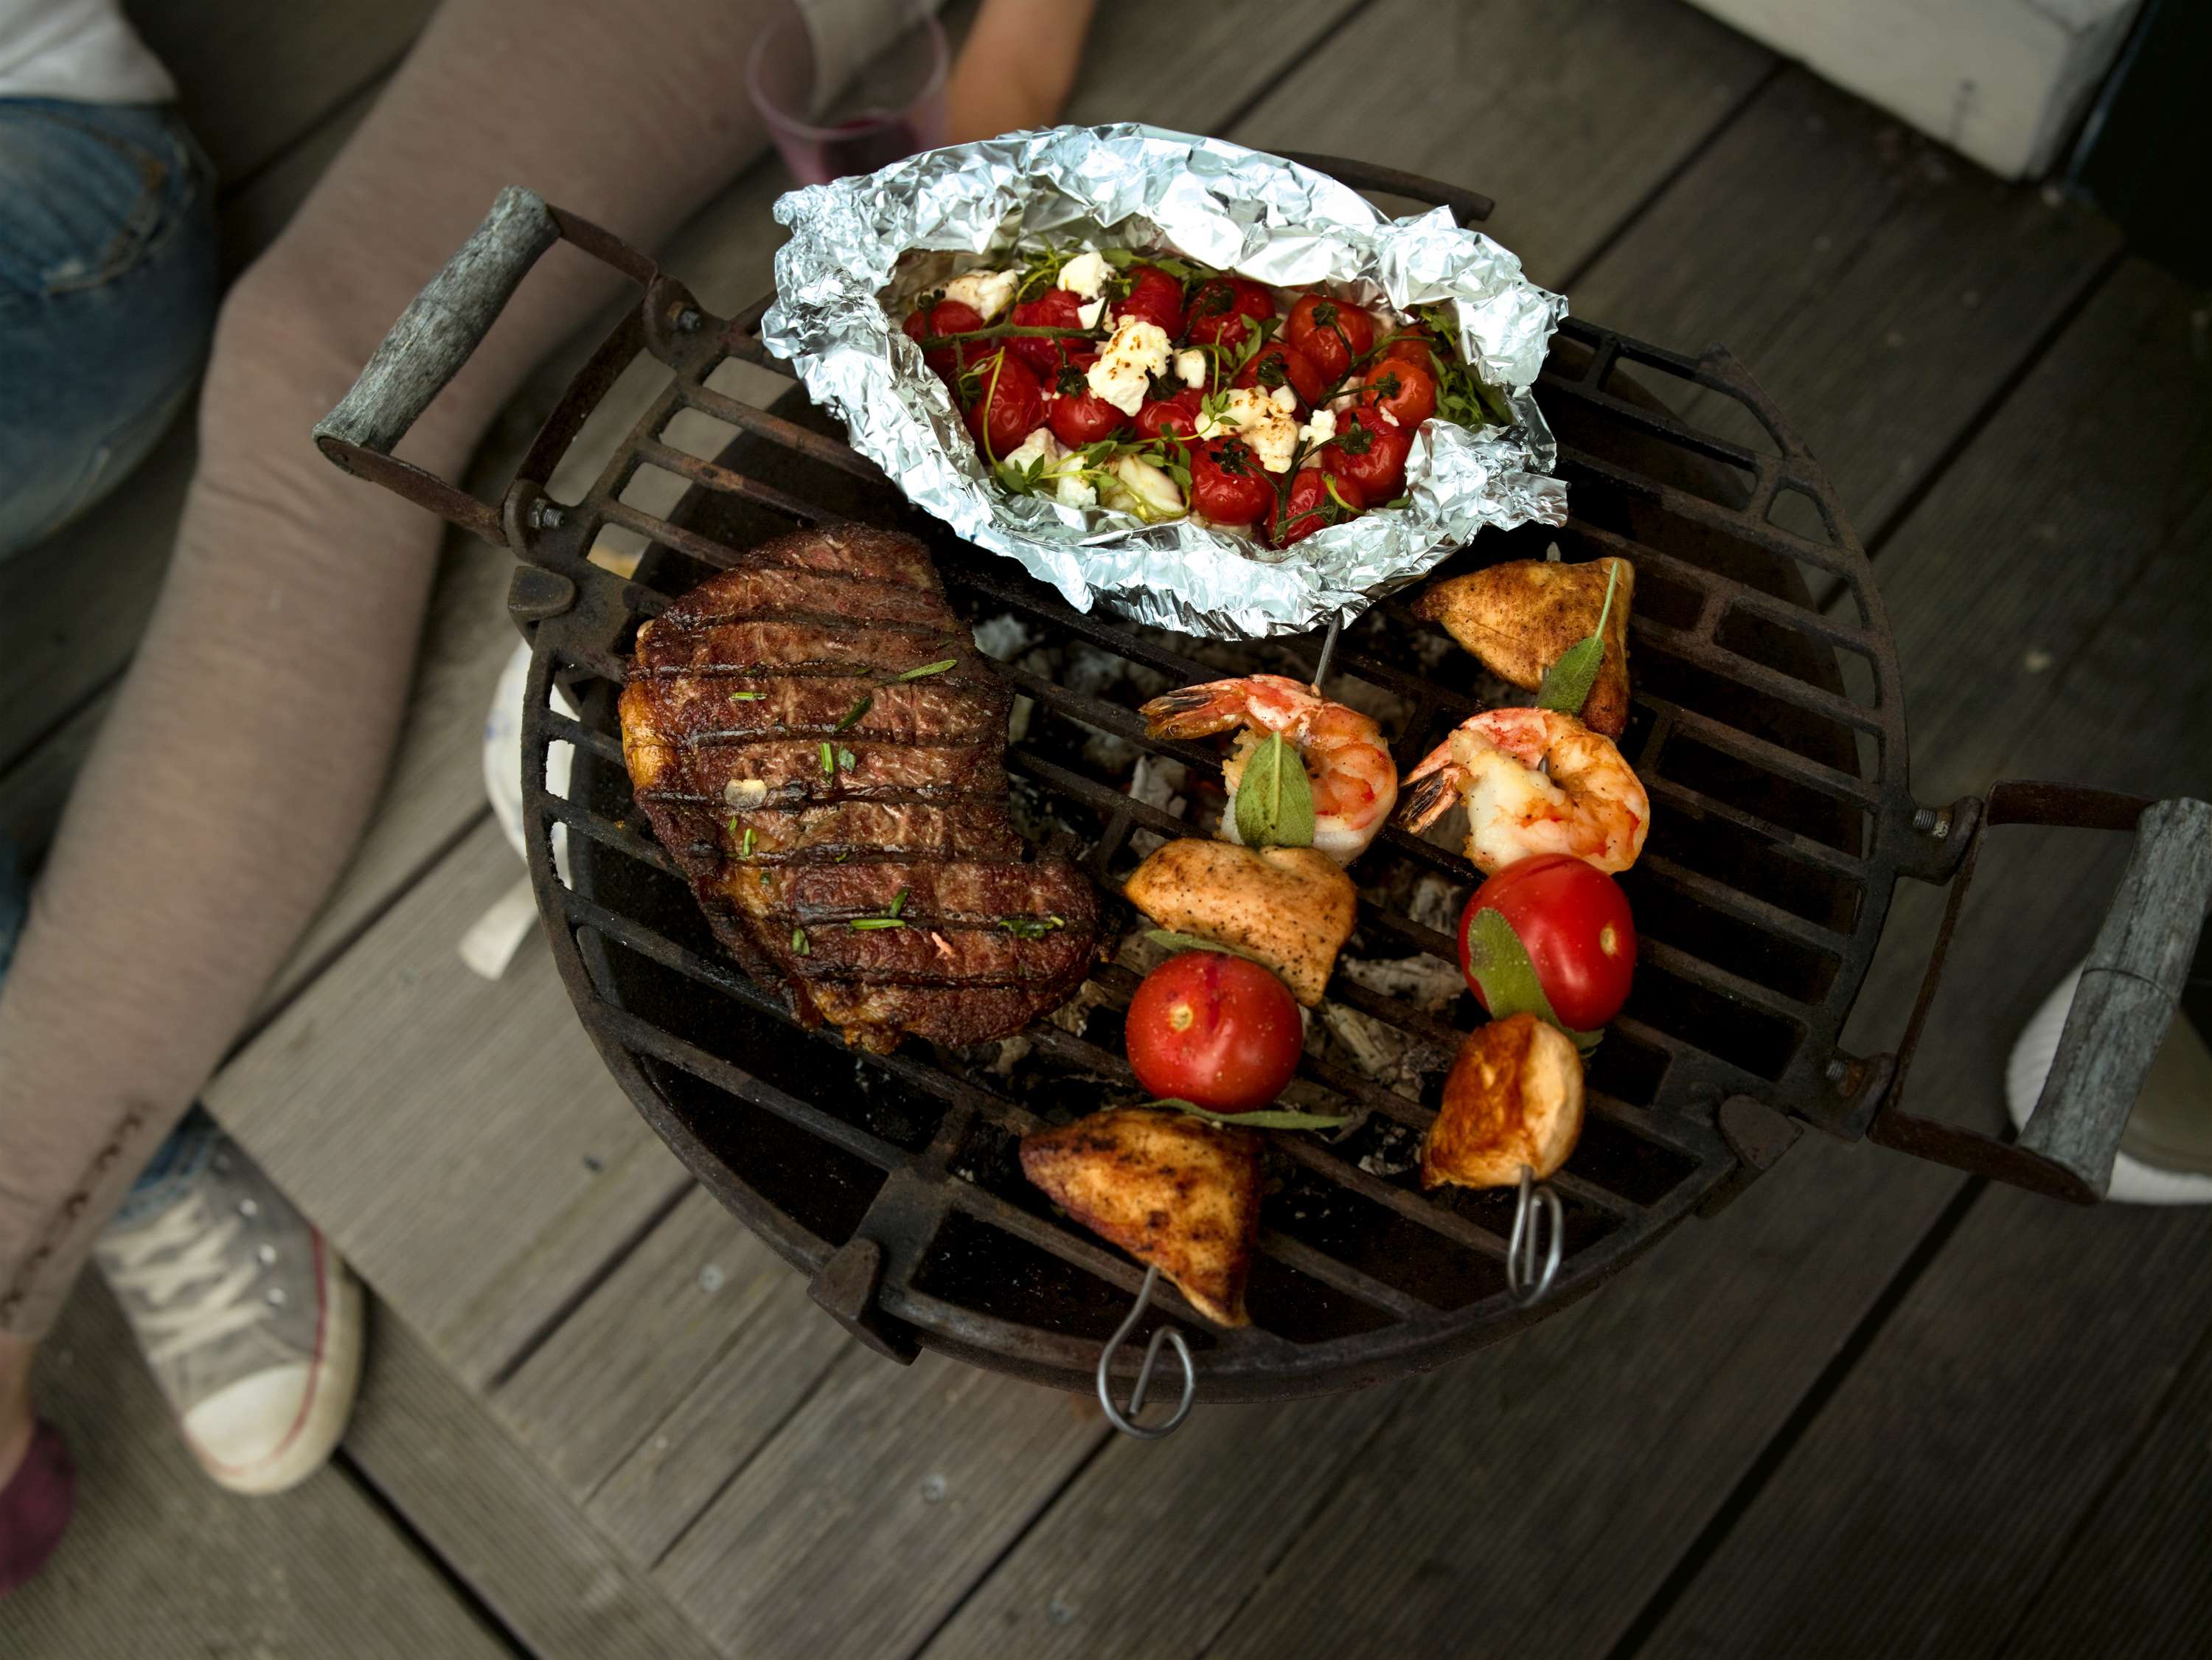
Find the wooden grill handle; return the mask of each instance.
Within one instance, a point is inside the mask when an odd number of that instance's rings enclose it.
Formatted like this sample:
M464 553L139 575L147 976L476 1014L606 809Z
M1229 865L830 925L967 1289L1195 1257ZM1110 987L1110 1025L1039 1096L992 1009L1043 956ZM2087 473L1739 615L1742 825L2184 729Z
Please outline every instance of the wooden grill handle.
M2212 897L2212 804L2186 798L2159 801L2142 812L2131 857L2079 980L2050 1073L2018 1145L2069 1169L2101 1198L2107 1189L2123 1131L2175 1011Z
M337 445L387 455L478 346L524 277L561 234L552 212L538 193L520 186L503 188L480 226L404 309L347 393L313 429L318 446L342 467L347 463Z

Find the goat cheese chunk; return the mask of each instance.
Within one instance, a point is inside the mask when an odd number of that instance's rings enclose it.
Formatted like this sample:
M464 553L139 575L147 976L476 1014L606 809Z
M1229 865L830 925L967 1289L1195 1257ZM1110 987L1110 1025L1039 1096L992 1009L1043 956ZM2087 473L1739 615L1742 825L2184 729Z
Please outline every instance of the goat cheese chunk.
M1176 353L1174 367L1176 376L1185 386L1194 388L1203 386L1207 379L1208 367L1205 352L1196 349L1188 349Z
M1273 388L1269 395L1272 402L1278 410L1286 413L1295 413L1298 400L1297 392L1286 384Z
M1048 427L1040 426L1030 433L1019 446L1001 459L1001 465L1010 467L1018 471L1026 470L1032 462L1042 460L1048 469L1056 466L1067 454Z
M1086 329L1096 327L1106 304L1105 299L1102 296L1084 302L1078 308L1078 316L1080 325Z
M1299 439L1311 445L1319 446L1329 442L1336 435L1338 423L1335 414L1327 409L1318 410L1299 430Z
M1223 407L1217 417L1200 416L1194 426L1194 436L1203 439L1232 433L1243 439L1257 455L1265 471L1279 473L1287 471L1297 445L1299 429L1293 415L1280 408L1272 395L1255 388L1236 388L1224 394Z
M1128 416L1134 417L1144 403L1152 376L1166 372L1170 351L1169 337L1158 325L1133 316L1121 319L1085 376L1092 393Z
M1086 300L1100 298L1109 269L1102 254L1091 250L1070 260L1060 269L1057 284Z
M1020 280L1020 273L1012 271L977 271L956 277L945 285L945 298L970 306L988 325L1009 308Z
M1148 524L1181 516L1185 509L1181 491L1172 478L1162 469L1132 454L1118 457L1109 468L1114 481L1107 484L1100 499L1105 506L1133 514Z

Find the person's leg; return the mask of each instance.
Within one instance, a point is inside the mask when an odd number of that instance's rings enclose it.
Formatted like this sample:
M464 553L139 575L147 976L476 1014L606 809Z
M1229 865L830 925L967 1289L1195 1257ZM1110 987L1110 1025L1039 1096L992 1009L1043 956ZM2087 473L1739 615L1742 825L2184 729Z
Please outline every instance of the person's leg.
M158 106L88 105L50 100L0 99L0 559L50 537L126 477L172 421L197 378L215 318L219 289L211 171L174 112Z
M22 1435L20 1384L30 1341L46 1329L104 1220L206 1077L343 862L380 785L402 710L441 530L428 514L337 471L311 445L309 429L342 395L391 322L509 183L521 183L648 247L762 147L741 90L744 46L771 0L660 0L611 9L591 0L455 0L441 12L286 233L226 299L201 405L201 457L157 612L72 798L0 1002L0 1444ZM550 255L402 453L450 477L525 371L618 284L599 267L567 249Z

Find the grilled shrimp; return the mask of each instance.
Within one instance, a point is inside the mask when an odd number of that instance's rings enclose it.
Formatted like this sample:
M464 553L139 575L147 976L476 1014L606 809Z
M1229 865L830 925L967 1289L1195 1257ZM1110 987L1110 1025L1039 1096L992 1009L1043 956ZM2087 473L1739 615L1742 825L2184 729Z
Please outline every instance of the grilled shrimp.
M1397 797L1397 769L1375 721L1346 706L1322 698L1300 682L1279 675L1261 674L1193 685L1164 694L1142 706L1150 736L1188 739L1237 729L1239 737L1223 769L1230 799L1222 829L1227 840L1237 842L1234 801L1246 762L1267 733L1279 733L1298 751L1311 784L1316 818L1315 847L1340 864L1347 864L1367 847L1386 822Z
M1646 791L1611 740L1571 715L1517 706L1486 711L1465 721L1409 774L1406 824L1415 831L1435 821L1458 796L1468 806L1469 823L1465 854L1482 871L1490 874L1525 856L1569 853L1609 873L1627 869L1640 854L1650 813Z

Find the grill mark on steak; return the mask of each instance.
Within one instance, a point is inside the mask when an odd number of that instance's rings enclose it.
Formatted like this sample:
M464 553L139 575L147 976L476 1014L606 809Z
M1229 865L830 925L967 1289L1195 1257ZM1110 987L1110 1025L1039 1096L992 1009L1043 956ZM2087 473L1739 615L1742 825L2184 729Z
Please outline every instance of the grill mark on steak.
M757 979L781 981L797 1018L838 1024L852 1043L886 1050L905 1034L961 1046L1012 1034L1073 993L1094 960L1098 900L1087 879L1064 858L1030 859L1007 815L1004 740L1011 695L951 615L921 544L897 534L845 525L763 544L642 625L621 706L623 746L637 802L688 879L718 938ZM949 659L951 667L913 681L899 674Z

